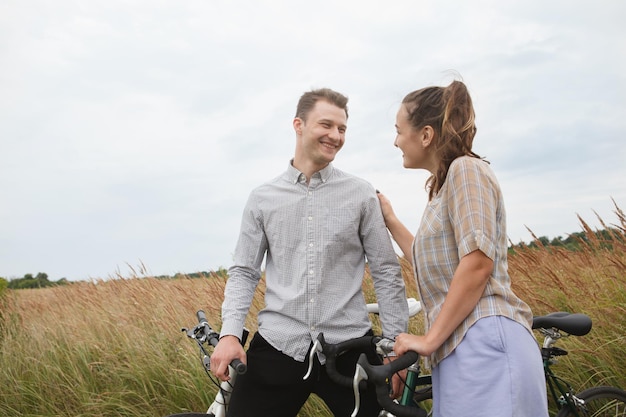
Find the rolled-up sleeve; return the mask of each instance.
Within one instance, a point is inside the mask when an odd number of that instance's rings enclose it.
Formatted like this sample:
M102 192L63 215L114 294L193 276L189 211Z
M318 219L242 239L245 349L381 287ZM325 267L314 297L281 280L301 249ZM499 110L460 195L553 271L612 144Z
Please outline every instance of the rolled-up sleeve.
M489 177L483 172L481 164L487 164L481 161L477 163L465 158L459 158L451 165L448 177L449 210L458 247L458 259L476 250L481 251L493 261L496 255L496 236L497 232L496 213L498 202L497 190L493 186Z

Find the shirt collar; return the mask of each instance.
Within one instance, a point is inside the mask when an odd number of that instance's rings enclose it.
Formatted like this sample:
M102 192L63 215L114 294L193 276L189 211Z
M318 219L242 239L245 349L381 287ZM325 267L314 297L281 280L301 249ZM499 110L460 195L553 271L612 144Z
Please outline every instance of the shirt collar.
M291 159L288 165L287 174L289 181L295 184L299 182L300 178L305 175L293 166L293 159ZM319 174L322 182L323 183L327 182L331 175L334 169L331 162L326 167L314 174L314 175Z

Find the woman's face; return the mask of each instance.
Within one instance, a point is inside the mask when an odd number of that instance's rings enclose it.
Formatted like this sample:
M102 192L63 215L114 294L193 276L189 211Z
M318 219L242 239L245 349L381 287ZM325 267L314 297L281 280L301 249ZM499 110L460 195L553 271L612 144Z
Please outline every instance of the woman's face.
M417 168L426 168L426 162L427 154L424 143L424 129L416 130L410 124L408 117L408 111L403 103L397 113L395 126L397 134L393 144L403 152L403 166L406 168L416 169Z

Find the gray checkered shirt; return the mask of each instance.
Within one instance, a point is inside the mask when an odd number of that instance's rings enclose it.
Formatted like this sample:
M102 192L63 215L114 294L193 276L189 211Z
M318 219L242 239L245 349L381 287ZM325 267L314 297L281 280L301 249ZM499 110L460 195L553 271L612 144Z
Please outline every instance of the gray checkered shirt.
M240 233L226 287L222 313L221 335L240 335L256 288L261 276L262 263L265 257L266 286L265 306L258 314L258 330L272 346L298 361L303 361L311 342L322 331L330 344L364 335L371 327L362 290L366 258L372 275L382 323L383 335L390 338L407 331L408 313L404 284L399 264L383 219L375 189L366 181L338 170L331 165L313 175L308 185L305 176L290 164L285 173L252 191L244 211Z

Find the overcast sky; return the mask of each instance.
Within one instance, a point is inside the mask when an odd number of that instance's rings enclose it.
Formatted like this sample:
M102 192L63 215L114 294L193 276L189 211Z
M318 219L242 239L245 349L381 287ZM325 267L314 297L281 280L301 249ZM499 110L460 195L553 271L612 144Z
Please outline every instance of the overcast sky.
M402 169L401 152L393 147L395 114L404 94L427 85L447 85L454 69L471 89L477 115L476 152L490 160L504 191L508 215L508 235L513 242L532 240L526 226L538 236L557 237L582 230L577 215L600 229L595 212L608 224L617 223L612 200L626 209L626 4L623 0L427 1L241 1L123 0L81 1L3 0L0 4L0 276L14 278L45 271L51 279L80 280L132 275L132 269L158 275L214 270L230 266L245 202L251 189L283 172L295 149L292 121L299 96L310 88L329 87L348 95L350 115L346 144L334 162L337 167L367 179L391 199L399 216L415 231L428 198L424 189L427 172Z

